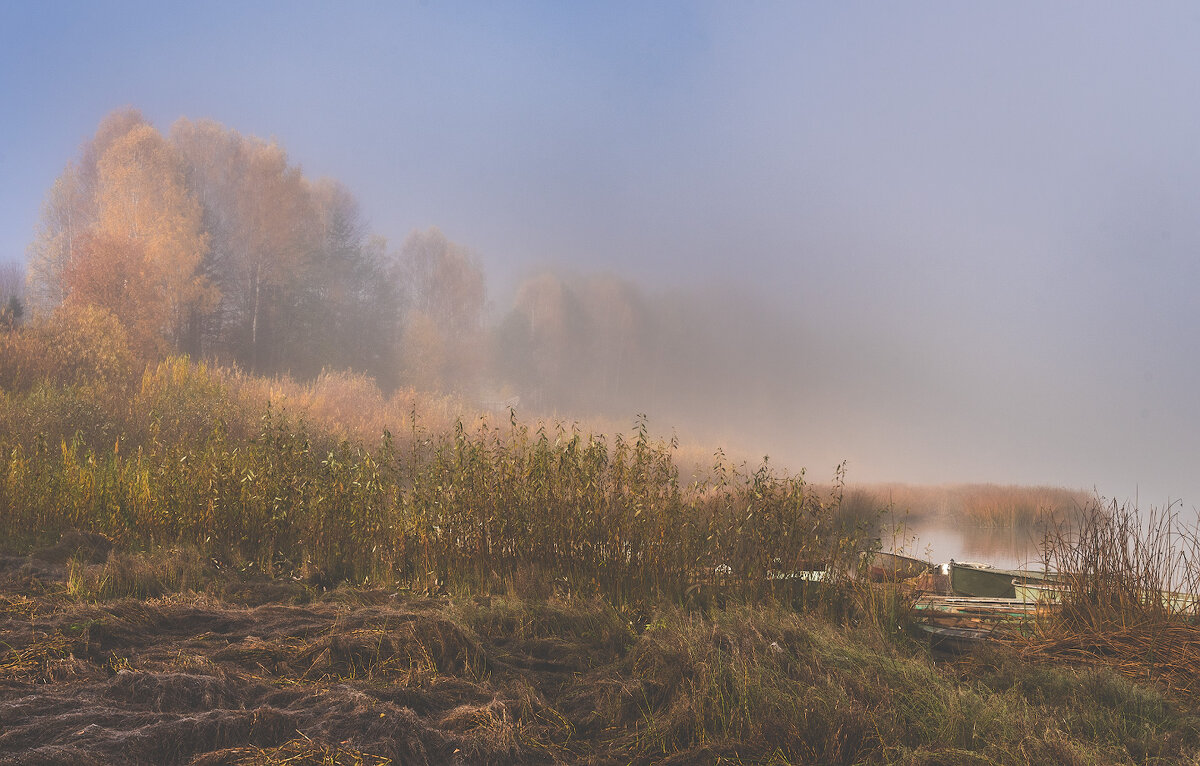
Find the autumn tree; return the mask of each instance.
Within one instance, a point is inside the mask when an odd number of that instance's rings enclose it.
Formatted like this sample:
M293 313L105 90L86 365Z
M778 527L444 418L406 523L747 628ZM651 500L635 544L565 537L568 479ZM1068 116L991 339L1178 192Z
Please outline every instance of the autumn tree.
M121 323L131 340L131 347L145 358L155 354L164 309L160 292L147 274L145 249L141 241L103 231L88 229L75 238L71 256L62 271L62 281L68 294L59 310L68 309L77 311L84 307L102 309Z
M450 242L437 227L411 233L401 248L399 272L408 308L401 345L404 372L410 382L424 388L448 388L463 391L472 389L482 371L484 359L482 317L485 298L484 278L481 269L465 247Z
M518 288L512 309L496 332L496 367L499 373L515 386L524 399L540 407L560 400L559 391L564 389L567 372L575 367L574 355L575 345L581 334L582 319L575 296L562 279L555 274L544 273L525 279Z
M95 202L96 213L92 236L94 251L111 253L123 247L127 252L118 258L128 270L129 280L143 283L137 288L108 300L115 314L124 321L135 348L155 346L160 350L200 351L187 341L188 320L192 315L212 309L219 294L199 267L207 250L207 237L202 228L201 209L185 185L182 163L165 139L151 125L137 125L110 144L98 161ZM68 294L85 290L84 284L68 284ZM138 305L120 307L136 293ZM81 271L92 278L96 268ZM95 305L106 305L102 298Z
M238 207L240 214L235 235L239 245L233 267L243 321L243 339L248 351L248 361L253 369L273 370L281 368L289 346L288 323L295 315L289 315L290 299L304 279L305 251L314 238L312 210L303 177L298 168L289 166L285 152L276 144L255 140L246 147L244 183L239 188Z
M48 313L63 303L68 295L63 272L74 255L74 247L79 238L94 225L96 214L96 196L100 159L111 145L134 128L147 123L138 110L122 109L114 112L104 118L93 137L82 146L78 161L69 162L46 195L34 238L28 249L28 302L35 313Z
M185 319L191 312L204 310L215 302L216 293L198 268L207 247L198 206L185 187L180 160L160 134L134 110L121 110L103 121L94 138L84 146L79 162L69 164L48 195L36 237L30 248L30 290L36 310L46 313L60 305L103 307L123 322L133 347L143 354L185 349Z
M91 306L108 313L123 325L131 346L144 357L171 350L216 357L261 373L288 372L309 378L328 366L357 369L377 376L385 386L397 382L397 352L405 298L420 296L429 326L448 343L447 364L438 364L437 379L460 379L471 355L464 350L478 337L483 278L461 249L431 234L426 251L416 246L407 262L416 278L399 277L398 256L389 254L383 239L369 236L354 195L335 181L307 179L278 143L244 135L210 120L178 120L166 139L137 112L127 109L109 114L49 191L29 257L29 293L40 313Z
M589 339L588 357L592 374L589 379L592 383L589 394L597 400L611 402L623 400L639 382L633 372L642 366L642 356L649 323L649 313L641 293L632 283L611 275L598 275L586 280L580 291L580 300L587 327L586 331Z
M647 355L655 320L646 300L634 285L614 276L565 277L548 271L526 278L517 289L513 306L493 334L497 374L536 406L613 410L627 406L646 388L644 378L660 361Z
M64 282L64 272L73 255L73 247L78 237L89 227L91 215L90 193L85 190L81 174L77 166L69 163L46 195L34 239L28 249L29 264L28 269L30 307L37 313L47 313L63 303L66 297L66 286Z
M233 356L227 347L231 328L238 324L233 307L239 288L232 278L235 244L233 240L238 214L238 190L242 169L241 136L210 120L191 121L184 118L177 121L170 130L169 141L183 163L186 186L201 209L202 226L208 238L208 247L199 269L219 290L219 299L211 311L195 318L192 329L205 353Z
M186 165L188 187L201 206L203 222L210 238L209 256L201 268L219 286L221 297L206 332L215 345L254 371L280 370L287 352L288 308L304 275L306 254L314 238L313 213L302 172L289 164L286 152L276 143L242 135L210 120L192 121L180 118L171 129L171 142Z
M324 366L355 367L390 381L394 376L393 347L399 322L397 289L388 275L384 247L367 236L356 199L345 187L331 180L307 180L279 144L243 135L210 120L180 120L171 128L171 141L185 162L189 187L203 209L204 226L211 239L204 270L221 289L222 300L208 318L205 334L212 349L258 372L288 371L304 376L316 375Z
M319 372L322 367L353 368L370 372L385 386L394 385L397 377L396 348L402 316L402 296L393 274L394 262L387 256L385 239L367 236L357 199L342 185L327 178L309 184L315 237L308 253L304 280L297 297L296 330L305 341L297 354L302 372Z

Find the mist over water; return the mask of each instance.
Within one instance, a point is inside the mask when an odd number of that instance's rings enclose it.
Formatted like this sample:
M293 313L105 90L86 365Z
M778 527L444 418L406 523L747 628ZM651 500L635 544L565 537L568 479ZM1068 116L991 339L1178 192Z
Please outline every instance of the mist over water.
M325 238L395 256L413 232L439 231L457 258L477 266L486 290L477 308L484 341L462 335L444 359L434 354L434 321L407 321L409 305L397 300L385 326L401 335L326 332L345 312L323 317L302 302L277 303L270 372L318 373L324 361L305 340L314 332L340 365L368 369L387 385L435 382L483 402L519 397L523 411L630 424L644 412L654 433L679 436L702 457L721 445L740 459L771 461L826 483L843 460L854 482L1055 484L1161 507L1178 498L1189 515L1200 497L1193 464L1200 449L1200 304L1192 298L1200 276L1200 177L1195 8L1188 4L1086 9L1029 3L930 9L862 4L832 6L685 4L574 6L530 4L460 6L239 8L236 20L211 8L73 8L10 4L0 10L0 199L0 260L25 265L47 192L107 113L131 104L164 134L183 115L285 147L289 166L314 185L332 177L353 197L363 238ZM221 324L197 340L244 364L257 343L251 282L229 269L222 287ZM214 238L244 270L254 263L231 228ZM378 318L387 295L353 303L360 315ZM382 348L396 350L396 368L384 371ZM385 282L358 274L357 290ZM335 193L322 209L342 210Z
M978 562L1005 569L1044 569L1042 536L1035 530L1012 527L1007 528L951 525L945 522L920 521L884 529L882 535L883 549L927 560L940 565L952 559L962 562Z

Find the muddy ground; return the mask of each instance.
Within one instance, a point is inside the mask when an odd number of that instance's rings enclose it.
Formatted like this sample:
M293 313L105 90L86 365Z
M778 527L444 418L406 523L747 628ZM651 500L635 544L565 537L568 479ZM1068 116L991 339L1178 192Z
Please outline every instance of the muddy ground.
M630 756L598 711L593 692L624 684L616 665L635 637L613 610L582 611L481 597L456 599L371 590L320 592L300 582L236 579L205 589L150 598L88 599L67 591L67 563L45 553L40 557L0 557L0 764L99 764L428 763L626 763ZM637 703L632 688L628 713L637 720Z

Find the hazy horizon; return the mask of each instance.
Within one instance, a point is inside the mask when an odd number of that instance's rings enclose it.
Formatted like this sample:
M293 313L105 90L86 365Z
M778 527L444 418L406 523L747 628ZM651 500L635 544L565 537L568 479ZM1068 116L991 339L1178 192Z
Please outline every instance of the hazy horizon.
M522 280L547 268L579 279L614 274L659 304L705 305L708 348L659 350L703 372L704 380L658 395L649 422L657 434L676 427L826 480L844 459L853 482L986 482L1068 486L1158 506L1180 497L1188 511L1200 503L1200 482L1191 475L1200 437L1200 306L1190 294L1200 282L1200 98L1200 8L1190 4L1129 5L735 4L206 4L194 7L78 4L6 4L0 17L0 261L23 261L45 193L108 112L132 105L165 133L178 117L210 118L244 134L276 138L308 176L336 178L358 198L366 226L397 247L410 232L436 226L479 258L493 318L507 311ZM615 417L649 410L633 399Z

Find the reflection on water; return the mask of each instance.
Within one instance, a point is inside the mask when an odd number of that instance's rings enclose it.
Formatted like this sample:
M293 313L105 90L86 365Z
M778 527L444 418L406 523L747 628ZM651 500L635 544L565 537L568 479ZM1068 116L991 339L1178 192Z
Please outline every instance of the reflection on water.
M962 526L952 527L940 521L928 520L916 520L885 527L881 534L883 550L896 552L929 560L935 563L943 563L950 560L982 562L1001 568L1042 568L1041 531L1034 529L995 528Z

